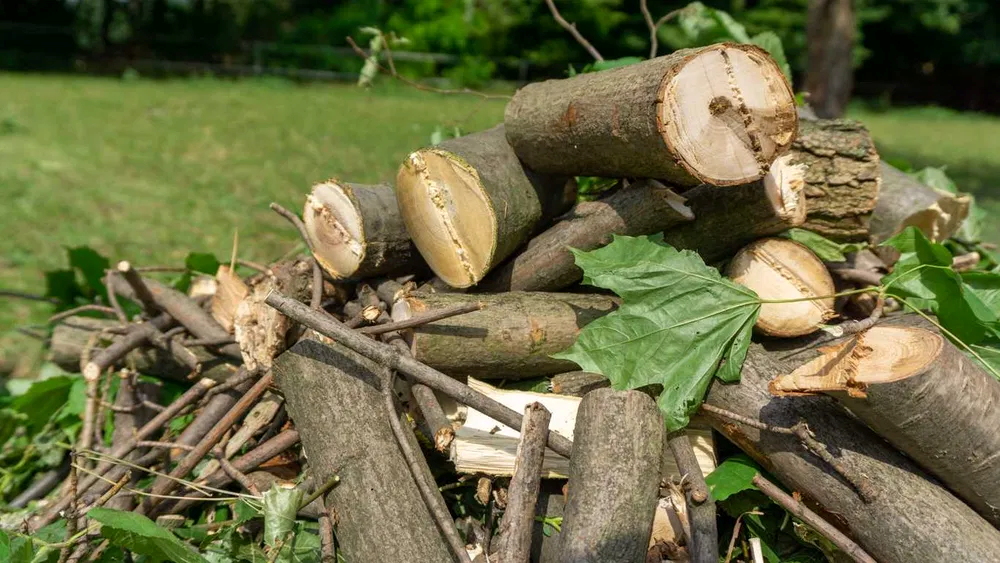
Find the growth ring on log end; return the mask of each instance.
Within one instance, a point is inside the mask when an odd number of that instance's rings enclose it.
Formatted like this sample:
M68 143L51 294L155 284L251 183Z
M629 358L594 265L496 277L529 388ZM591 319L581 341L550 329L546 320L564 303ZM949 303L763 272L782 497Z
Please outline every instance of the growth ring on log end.
M508 105L504 118L508 138L520 158L534 170L550 173L612 177L648 177L664 179L678 185L710 184L721 186L745 184L763 177L772 162L789 148L795 136L798 122L793 91L775 61L757 46L726 43L678 51L666 56L609 70L531 84L520 90Z

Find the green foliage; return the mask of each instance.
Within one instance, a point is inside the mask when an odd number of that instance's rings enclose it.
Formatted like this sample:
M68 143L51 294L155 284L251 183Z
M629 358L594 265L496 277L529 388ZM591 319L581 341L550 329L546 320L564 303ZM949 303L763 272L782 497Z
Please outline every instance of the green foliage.
M847 260L845 254L857 252L867 247L867 243L839 243L828 239L817 233L799 228L792 228L779 235L793 240L809 248L822 260L829 262L843 262Z
M208 253L190 252L185 260L185 266L189 271L202 273L214 276L217 272L221 264L214 254Z
M275 485L263 493L263 512L265 524L264 535L264 541L266 545L272 548L286 541L290 533L294 530L296 515L303 497L303 492L301 488L287 488Z
M757 488L752 484L753 478L762 470L748 457L741 454L726 459L704 478L710 489L714 501L723 501L737 493Z
M576 177L577 185L577 201L592 201L600 198L619 185L617 179L586 176L588 177Z
M698 255L689 251L679 251L662 242L662 237L615 237L611 244L590 252L572 251L584 273L584 283L612 290L624 300L618 310L587 325L571 348L555 357L575 361L582 369L606 375L616 389L631 389L654 385L663 386L658 403L670 430L683 428L702 401L713 375L725 381L736 381L750 341L750 337L761 303L755 293L723 278L716 270L705 265Z
M146 556L154 563L165 561L176 563L207 563L206 559L200 555L168 530L161 527L151 520L139 514L99 507L88 511L88 517L102 524L101 533L112 544L137 554Z
M551 383L548 377L538 377L538 378L504 381L500 388L510 390L514 390L538 393L551 393Z

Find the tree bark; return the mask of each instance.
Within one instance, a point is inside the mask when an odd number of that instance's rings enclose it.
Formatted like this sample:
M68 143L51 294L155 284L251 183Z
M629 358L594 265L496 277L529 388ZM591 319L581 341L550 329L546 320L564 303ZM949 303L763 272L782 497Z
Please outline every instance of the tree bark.
M581 328L593 320L614 310L618 304L616 298L601 295L514 292L486 295L446 294L416 294L406 297L394 306L393 316L403 319L431 310L446 308L461 304L481 302L485 307L481 310L415 327L406 335L415 359L450 375L459 376L469 375L482 379L522 379L565 372L575 368L574 362L554 359L550 355L566 349L574 342Z
M307 198L303 215L303 222L313 244L313 252L322 267L335 279L362 279L380 275L392 276L401 273L411 273L425 267L404 225L393 188L386 184L366 185L343 182L332 179L315 185Z
M516 153L528 166L540 172L581 176L658 178L679 186L692 186L701 183L723 186L744 184L762 178L773 161L791 145L797 122L792 91L780 69L763 49L750 45L719 44L697 49L682 50L663 57L605 71L531 84L518 91L505 110L506 133Z
M1000 382L965 355L918 315L908 315L892 319L833 346L826 344L822 352L787 376L781 376L771 383L773 391L788 386L794 393L797 382L823 381L831 394L875 431L938 478L994 525L1000 527L1000 465L996 461L1000 446L1000 409Z
M910 226L915 226L933 241L940 242L950 237L957 231L968 214L971 201L968 197L939 191L927 186L905 173L883 162L880 166L881 182L879 197L871 222L871 238L873 243L880 243Z
M805 89L809 92L809 102L819 116L825 118L839 118L845 111L853 86L853 52L856 30L855 18L852 0L810 0L807 13L808 64Z
M571 456L567 501L562 529L559 561L577 563L614 561L621 563L645 561L659 488L664 426L662 418L653 400L639 391L616 391L609 389L600 389L587 394L583 399L578 412L573 452Z
M559 374L551 378L551 387L553 393L558 394L582 397L587 393L598 388L610 387L610 381L604 375L600 374L582 371L574 371Z
M570 206L575 183L565 177L545 176L532 172L523 165L507 142L503 124L486 131L446 141L436 146L411 153L398 171L396 195L404 223L420 253L437 276L453 287L462 288L476 284L490 269L506 258L539 228L543 220L553 217Z
M571 285L582 278L582 272L576 265L570 248L585 251L593 250L611 242L612 235L638 236L659 232L694 218L683 197L656 181L646 181L623 189L602 200L577 203L564 219L530 241L525 250L494 271L475 288L479 290L491 292L502 291L552 291Z
M827 519L845 531L880 563L910 563L916 553L925 561L1000 561L1000 533L969 507L931 480L915 465L860 422L846 413L829 397L773 398L768 390L768 380L790 369L779 359L789 354L788 350L766 351L755 343L750 348L742 370L742 381L737 384L712 384L706 403L773 425L791 427L803 419L844 467L864 480L876 493L871 502L862 501L854 489L821 460L803 449L796 437L762 431L736 422L710 417L713 426L754 458L792 490L801 493L811 505L825 508Z
M682 480L685 484L685 497L691 533L689 548L692 563L718 563L719 558L718 535L716 520L716 505L707 486L687 432L672 432L667 439L668 446L671 451L682 474Z
M407 559L415 561L454 561L448 546L422 499L390 429L380 389L382 368L338 343L323 343L308 335L274 361L273 368L277 382L285 395L289 414L299 431L305 452L316 473L317 482L324 482L336 474L341 482L327 494L325 504L338 521L337 536L346 559L359 563L398 560L401 549L405 550ZM391 542L385 535L391 531Z
M525 409L521 431L521 437L515 460L515 469L508 488L507 506L499 530L498 554L500 563L517 563L528 561L530 553L533 525L541 482L541 472L550 416L549 411L538 402L529 404Z
M85 353L92 357L103 348L95 346L103 341L116 342L123 336L107 333L98 341L91 340L103 330L118 326L117 321L76 316L66 319L55 327L51 341L48 359L65 370L74 373L81 371L80 358ZM115 365L134 366L137 371L146 375L175 381L188 382L187 376L191 373L190 368L178 362L170 353L159 348L147 346L132 351ZM224 381L237 371L237 367L232 359L217 356L200 347L192 347L191 351L195 353L202 367L201 375L219 382ZM88 345L93 346L90 350L86 351Z
M791 151L793 164L805 165L805 191L807 218L802 227L836 241L859 242L868 240L871 218L878 200L880 183L879 158L868 130L859 122L844 120L827 120L813 121L802 119L799 124L799 132Z

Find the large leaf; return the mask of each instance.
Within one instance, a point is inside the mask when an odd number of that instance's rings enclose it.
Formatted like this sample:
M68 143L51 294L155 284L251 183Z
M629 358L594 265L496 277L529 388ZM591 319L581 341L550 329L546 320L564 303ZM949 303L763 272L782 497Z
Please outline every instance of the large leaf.
M11 537L4 530L0 530L0 561L11 563L30 563L35 555L31 541L24 537L19 536Z
M152 562L168 561L174 563L208 563L205 559L166 529L159 526L147 517L134 513L99 507L87 512L90 518L102 524L101 533L112 544L132 552L147 556Z
M76 378L65 376L58 376L34 382L25 393L16 397L11 403L11 407L27 416L27 425L33 429L39 429L67 403Z
M783 73L790 84L792 83L792 78L791 69L784 51L782 42L779 36L773 32L769 31L765 31L752 37L749 42L760 47L769 53Z
M839 243L826 238L817 233L799 228L791 228L780 235L795 241L810 249L822 260L829 262L841 262L846 261L846 253L858 252L868 246L864 243Z
M45 296L57 299L63 307L68 308L74 303L77 297L82 295L82 291L76 279L75 271L64 269L45 272L46 290Z
M735 379L749 343L749 335L760 308L760 300L752 291L724 279L716 270L705 265L698 255L689 251L679 251L661 242L663 238L639 237L615 237L611 244L591 252L574 251L576 262L584 271L584 283L612 290L624 300L619 310L586 325L573 347L555 357L573 361L583 369L607 376L615 389L631 389L656 384L664 388L657 402L671 431L683 428L702 401L712 377L718 370L723 359L729 360L723 373L729 381Z
M206 253L190 252L186 258L185 265L188 270L204 273L215 276L221 263L214 254Z
M86 284L87 289L94 295L106 295L106 289L102 281L106 271L110 266L110 261L89 247L83 246L68 249L69 265L80 272Z
M740 454L725 460L705 478L706 483L710 488L714 501L724 501L734 494L756 488L751 481L760 472L760 468L747 456Z
M966 287L974 291L980 300L996 314L1000 317L1000 274L996 273L974 271L976 272L966 272L960 275Z
M299 488L287 488L276 484L263 493L263 512L265 524L264 533L264 540L266 545L273 547L288 540L289 533L294 530L296 515L303 497L303 491Z

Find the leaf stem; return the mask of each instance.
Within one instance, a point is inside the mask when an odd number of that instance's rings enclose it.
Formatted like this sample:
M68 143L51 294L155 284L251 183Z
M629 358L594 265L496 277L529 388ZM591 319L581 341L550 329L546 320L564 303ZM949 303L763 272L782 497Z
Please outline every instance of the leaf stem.
M881 288L875 287L868 287L840 292L835 294L822 296L816 296L788 299L759 299L759 303L764 304L777 304L829 299L864 293L875 292L879 292Z

